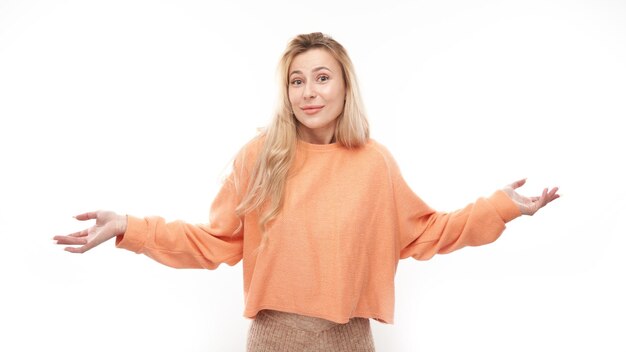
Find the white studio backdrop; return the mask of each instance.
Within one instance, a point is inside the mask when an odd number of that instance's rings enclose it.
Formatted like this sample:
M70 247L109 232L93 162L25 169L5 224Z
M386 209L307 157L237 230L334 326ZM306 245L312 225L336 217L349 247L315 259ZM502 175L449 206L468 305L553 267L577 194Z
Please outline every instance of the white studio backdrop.
M343 1L297 2L289 1L0 1L0 221L2 232L1 351L244 351L249 320L243 317L242 265L221 265L216 271L172 269L107 243L83 255L71 255L52 243L51 236L79 231L90 224L77 222L72 215L101 208L141 216L154 215L196 223L207 222L209 206L236 151L270 119L276 98L275 68L284 46L296 34L318 31L330 34L347 48L355 64L375 139L389 147L414 191L435 209L452 212L518 178L529 177L521 193L534 196L545 187L560 186L562 197L536 215L515 220L496 243L477 248L468 248L424 262L407 259L398 264L395 326L372 322L377 351L538 351L571 350L623 351L626 304L623 213L626 209L623 121L626 115L626 3L622 1Z

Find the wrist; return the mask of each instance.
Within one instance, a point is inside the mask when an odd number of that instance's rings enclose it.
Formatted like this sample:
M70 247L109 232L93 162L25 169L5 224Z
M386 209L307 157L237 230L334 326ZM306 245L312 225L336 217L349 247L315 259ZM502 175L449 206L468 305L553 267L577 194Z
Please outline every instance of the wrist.
M128 219L127 215L118 215L116 220L117 226L116 225L117 228L116 235L123 235L126 231L127 229Z

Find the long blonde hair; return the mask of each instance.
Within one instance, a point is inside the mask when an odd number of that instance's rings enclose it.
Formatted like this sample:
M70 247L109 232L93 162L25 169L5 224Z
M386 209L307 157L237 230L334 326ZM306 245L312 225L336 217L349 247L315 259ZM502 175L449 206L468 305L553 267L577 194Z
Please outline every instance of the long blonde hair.
M334 141L347 148L359 148L369 140L369 126L363 106L352 62L343 46L329 36L317 32L299 35L290 41L279 63L278 72L280 87L278 105L272 122L261 134L264 138L264 142L251 173L249 183L241 202L236 209L237 214L241 216L254 210L262 210L259 220L260 229L264 235L259 248L265 247L268 237L266 231L268 224L279 214L284 202L284 190L295 152L297 140L297 121L292 111L288 93L288 78L290 65L296 56L314 48L322 48L328 51L339 63L342 68L346 94L344 108L336 122Z

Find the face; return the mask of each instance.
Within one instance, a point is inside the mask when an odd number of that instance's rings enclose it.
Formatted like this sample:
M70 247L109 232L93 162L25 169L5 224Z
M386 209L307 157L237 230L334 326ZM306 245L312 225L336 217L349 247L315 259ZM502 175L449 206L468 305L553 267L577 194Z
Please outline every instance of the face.
M334 135L336 118L343 112L345 97L345 85L341 65L326 49L316 48L297 55L293 60L289 69L289 84L288 93L292 109L298 122L299 137L308 143L323 144L330 143Z

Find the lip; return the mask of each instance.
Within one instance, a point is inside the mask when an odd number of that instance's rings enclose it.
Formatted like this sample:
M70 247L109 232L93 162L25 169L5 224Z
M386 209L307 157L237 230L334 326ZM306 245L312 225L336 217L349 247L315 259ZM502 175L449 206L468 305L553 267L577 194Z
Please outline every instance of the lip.
M300 108L304 113L310 115L314 114L318 112L323 108L324 108L324 105L311 105L307 106L304 106Z

